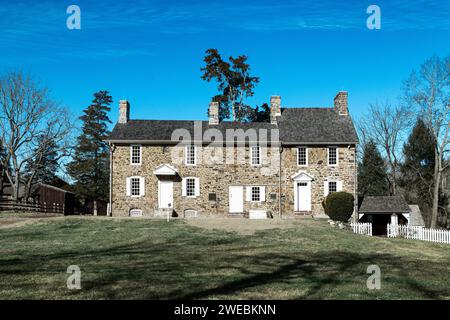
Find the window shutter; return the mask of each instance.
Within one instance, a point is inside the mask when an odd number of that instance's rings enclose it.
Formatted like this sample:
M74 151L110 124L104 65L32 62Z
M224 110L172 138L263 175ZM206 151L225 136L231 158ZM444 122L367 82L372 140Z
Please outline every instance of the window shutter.
M199 178L194 178L195 180L195 195L197 198L200 194L200 191Z
M140 177L140 196L144 196L145 194L145 179L144 177Z
M258 147L259 153L259 165L262 165L264 163L263 160L263 156L262 147Z
M343 186L342 181L337 181L336 186L337 192L343 191L342 190L342 184Z
M261 186L260 189L260 198L261 202L265 202L266 198L265 195L265 186Z
M197 146L194 145L194 165L197 165Z
M328 196L328 183L326 180L324 183L324 195L325 197Z
M182 196L186 196L186 178L183 178L182 181Z
M126 180L126 194L127 196L131 196L131 181L129 177L127 177Z
M251 188L252 187L248 186L246 188L246 201L251 201Z

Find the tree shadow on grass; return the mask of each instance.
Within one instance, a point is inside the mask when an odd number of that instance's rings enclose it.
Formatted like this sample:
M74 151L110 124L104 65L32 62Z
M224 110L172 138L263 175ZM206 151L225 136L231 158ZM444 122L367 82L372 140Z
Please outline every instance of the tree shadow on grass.
M305 250L288 250L274 255L272 247L267 247L257 242L248 242L246 237L237 237L233 240L208 246L184 235L173 241L153 243L147 240L130 244L83 250L75 249L53 252L43 255L32 251L20 257L0 257L0 275L5 277L21 275L27 278L51 270L60 276L70 264L79 264L82 271L82 290L70 293L62 282L60 291L56 296L64 298L83 298L94 297L111 299L124 298L165 299L206 299L218 296L231 299L251 296L255 291L259 299L264 292L279 291L287 291L286 297L297 299L351 298L350 292L354 291L361 298L382 297L443 299L450 297L450 289L446 279L436 287L425 285L421 275L446 274L448 265L437 265L432 261L415 259L383 253L375 254L355 253L350 251L324 250L319 251ZM379 265L382 272L382 289L378 292L369 292L366 287L367 267L373 264ZM271 299L275 297L268 295L263 298ZM390 280L384 280L386 274ZM384 290L394 290L389 293Z
M407 260L388 254L356 254L339 251L332 251L311 255L305 260L296 259L292 261L292 257L279 255L261 256L254 257L253 261L254 265L265 265L270 266L273 260L278 260L272 266L279 265L271 272L253 274L247 270L242 270L247 276L235 281L230 281L210 289L192 291L186 294L177 296L176 299L203 299L218 296L227 296L231 299L243 292L251 290L256 291L260 288L283 283L304 285L306 290L304 294L293 298L298 299L318 299L327 298L326 292L333 289L339 290L339 286L344 286L351 282L351 286L360 296L366 293L369 297L369 291L366 287L366 281L369 276L366 272L368 265L378 264L382 270L391 276L397 277L396 284L403 287L394 289L404 289L411 293L411 297L417 297L431 299L441 299L450 297L450 289L444 286L439 289L432 289L421 284L412 277L408 276L407 271L391 275L390 269L401 269L405 266L415 265L416 268L424 267L423 261L415 261ZM338 299L347 298L344 296L330 296L331 298ZM280 265L280 260L291 261ZM267 295L268 300L273 298ZM390 292L387 296L393 296ZM375 290L373 293L379 294Z

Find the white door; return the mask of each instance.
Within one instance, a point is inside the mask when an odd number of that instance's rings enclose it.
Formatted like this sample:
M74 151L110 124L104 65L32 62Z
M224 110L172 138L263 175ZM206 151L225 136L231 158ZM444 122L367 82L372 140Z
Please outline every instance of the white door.
M158 196L159 202L159 208L173 208L173 182L171 181L159 181L159 198Z
M296 211L311 211L311 189L310 182L298 182L297 185L297 206Z
M232 213L242 213L243 211L243 187L241 186L230 186L229 189L229 212Z

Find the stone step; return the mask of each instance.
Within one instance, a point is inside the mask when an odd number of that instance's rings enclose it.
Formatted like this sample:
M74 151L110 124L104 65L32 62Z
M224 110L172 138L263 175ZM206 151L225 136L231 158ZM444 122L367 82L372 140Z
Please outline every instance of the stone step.
M312 211L294 211L294 215L297 216L301 217L302 216L310 216L312 215Z
M167 208L162 209L154 209L153 212L153 216L156 217L167 217L167 213L168 214L171 216L172 216L173 210L172 208Z

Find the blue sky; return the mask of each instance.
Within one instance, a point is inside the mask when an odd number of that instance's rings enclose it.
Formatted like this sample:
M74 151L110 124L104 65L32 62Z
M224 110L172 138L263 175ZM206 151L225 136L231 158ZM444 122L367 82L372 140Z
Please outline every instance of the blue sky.
M450 55L450 1L349 1L342 3L335 1L234 1L94 1L90 0L14 1L0 0L0 72L18 69L32 73L50 88L54 97L69 107L76 116L91 102L93 93L99 90L109 90L115 100L110 117L116 122L118 99L128 99L131 103L131 118L160 119L205 119L209 100L215 93L215 85L201 80L202 59L207 48L217 48L224 56L244 54L248 55L253 74L260 77L255 96L249 102L254 105L268 102L271 94L281 94L283 107L331 106L335 93L340 90L348 90L350 111L356 119L367 109L369 103L389 99L393 102L400 95L402 81L427 58L435 54L441 56ZM81 8L81 30L67 30L66 25L66 8L74 3ZM381 30L366 29L367 8L371 3L381 7Z

